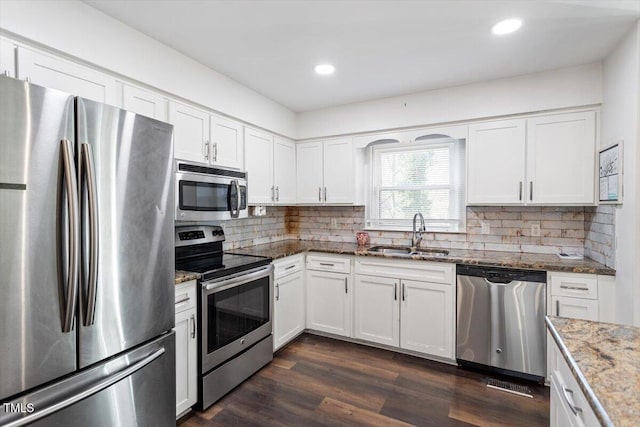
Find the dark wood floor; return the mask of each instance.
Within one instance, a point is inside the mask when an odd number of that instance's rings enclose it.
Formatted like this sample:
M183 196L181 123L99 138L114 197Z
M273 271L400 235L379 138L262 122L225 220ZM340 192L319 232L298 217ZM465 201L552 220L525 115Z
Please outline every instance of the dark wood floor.
M549 426L549 388L534 385L530 387L534 395L533 399L486 388L484 381L486 375L431 361L383 350L312 335L304 334L276 355L273 361L206 411L193 413L178 421L181 427L205 426L398 426L402 425L431 426Z

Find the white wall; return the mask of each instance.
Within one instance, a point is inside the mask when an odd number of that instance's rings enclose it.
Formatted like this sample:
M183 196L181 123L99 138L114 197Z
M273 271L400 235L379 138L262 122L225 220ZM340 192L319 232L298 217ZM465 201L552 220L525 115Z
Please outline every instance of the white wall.
M298 139L305 139L327 136L450 122L586 105L600 104L602 100L602 63L595 63L580 66L448 88L306 112L298 114Z
M640 22L624 37L616 48L604 61L603 74L603 98L601 128L601 144L606 145L619 140L624 140L624 191L623 204L616 209L616 322L640 325L640 190L638 185L640 161Z
M219 73L79 1L70 0L0 0L0 29L92 63L109 70L177 95L223 113L286 136L295 137L296 115L286 108Z

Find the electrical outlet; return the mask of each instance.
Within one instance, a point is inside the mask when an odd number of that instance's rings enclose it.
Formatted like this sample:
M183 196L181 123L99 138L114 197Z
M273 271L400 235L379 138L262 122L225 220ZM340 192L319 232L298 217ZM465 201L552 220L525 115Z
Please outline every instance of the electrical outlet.
M486 222L481 222L481 234L490 234L490 224Z
M531 225L531 236L534 237L539 237L541 232L540 227L540 223L535 223Z
M331 227L333 228L337 228L337 219L335 218L331 218Z

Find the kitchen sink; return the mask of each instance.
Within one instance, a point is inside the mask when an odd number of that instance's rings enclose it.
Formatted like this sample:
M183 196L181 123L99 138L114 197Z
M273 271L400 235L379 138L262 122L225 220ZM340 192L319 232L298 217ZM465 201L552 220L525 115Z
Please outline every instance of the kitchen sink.
M449 250L436 249L432 249L422 248L417 250L413 250L409 247L380 246L375 246L368 249L368 252L399 256L407 256L407 257L416 255L421 256L445 256L449 254Z

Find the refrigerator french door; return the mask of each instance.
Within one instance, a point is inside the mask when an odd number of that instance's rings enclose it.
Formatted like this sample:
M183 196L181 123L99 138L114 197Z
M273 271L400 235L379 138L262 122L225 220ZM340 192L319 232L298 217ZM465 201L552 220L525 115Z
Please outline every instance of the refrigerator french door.
M0 425L23 425L38 421L47 425L87 425L84 411L91 407L96 417L90 425L133 425L152 420L152 425L174 425L174 339L173 288L174 284L173 219L172 126L161 122L98 103L3 76L0 80L0 320L0 403Z

